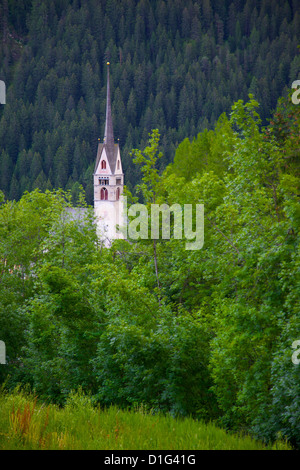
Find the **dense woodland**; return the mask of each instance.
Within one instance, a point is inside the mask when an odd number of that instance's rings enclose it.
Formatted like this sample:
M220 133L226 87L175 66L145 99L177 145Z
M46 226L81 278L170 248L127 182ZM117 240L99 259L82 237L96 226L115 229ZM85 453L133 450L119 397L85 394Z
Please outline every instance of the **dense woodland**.
M25 383L42 399L64 406L72 390L80 388L101 406L135 407L142 405L146 409L218 423L225 429L246 432L269 443L278 438L287 439L294 446L300 448L300 365L292 362L292 343L300 338L300 257L299 238L300 216L300 105L294 105L284 87L299 77L299 15L295 2L214 2L207 0L197 2L129 1L117 2L32 2L32 8L9 0L2 5L2 75L10 85L0 124L1 147L0 246L0 337L7 345L7 365L0 368L0 377L8 389ZM96 237L90 198L91 173L95 158L97 139L103 128L105 105L105 60L111 61L115 134L119 135L126 175L128 201L136 202L138 196L144 203L205 204L205 240L202 250L186 250L185 240L116 240L109 250ZM72 204L87 208L84 220L70 220L64 210Z
M116 240L111 248L106 248L97 240L92 209L87 209L84 220L69 220L64 209L71 205L72 193L56 190L26 192L18 202L8 201L0 206L0 257L3 261L0 279L0 337L6 341L8 364L0 369L1 377L10 389L19 384L28 384L42 399L63 405L71 391L80 387L102 406L136 407L142 404L147 409L213 421L228 429L248 432L268 442L280 437L299 447L299 428L300 366L292 361L292 343L300 339L299 272L300 265L299 236L300 219L299 186L300 181L299 146L300 109L287 100L281 100L270 127L261 130L257 102L250 96L249 101L234 103L229 119L222 114L214 130L204 131L191 144L187 139L179 146L173 163L161 176L157 169L159 133L154 129L146 149L134 151L134 164L141 166L143 178L139 187L145 203L205 204L205 242L202 250L186 251L185 240ZM181 175L182 155L194 155L195 150L203 162L195 176L193 168ZM83 192L78 203L85 206Z
M92 179L98 138L103 138L105 113L106 61L111 61L111 83L115 137L120 139L126 183L132 190L141 175L131 163L130 150L145 146L150 130L159 128L164 156L160 164L162 169L172 161L178 144L187 137L193 138L206 128L212 128L221 114L230 111L231 104L238 99L247 99L249 91L261 104L261 116L265 124L286 86L290 88L299 71L300 55L296 50L299 43L300 17L298 1L263 0L254 2L250 0L168 0L109 0L105 1L89 0L0 0L0 79L5 80L8 90L7 105L0 108L0 140L1 144L0 189L11 199L19 199L25 190L58 188L71 189L77 195L79 182L85 188L88 202L93 203Z

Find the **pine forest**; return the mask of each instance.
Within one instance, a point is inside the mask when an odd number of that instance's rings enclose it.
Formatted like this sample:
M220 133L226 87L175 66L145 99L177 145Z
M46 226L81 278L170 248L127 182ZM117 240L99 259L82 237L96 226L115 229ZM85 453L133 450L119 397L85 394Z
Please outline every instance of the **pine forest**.
M295 0L0 0L0 439L0 449L279 449L300 450L300 3ZM100 238L95 221L96 205L107 210L113 193L115 208L125 195L128 208L140 206L147 212L145 228L140 222L138 238L133 230L107 244ZM179 237L174 213L170 214L171 230L166 234L160 217L157 237L152 237L152 209L157 206L181 209L185 225L190 213L191 227ZM198 248L189 241L199 226L195 206L203 207L203 239ZM133 212L128 211L129 226L133 227Z

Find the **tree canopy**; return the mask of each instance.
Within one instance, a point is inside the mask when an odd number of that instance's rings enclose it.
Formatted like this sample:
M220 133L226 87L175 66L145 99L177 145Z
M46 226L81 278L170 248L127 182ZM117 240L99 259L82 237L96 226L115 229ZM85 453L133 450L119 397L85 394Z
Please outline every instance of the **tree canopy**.
M178 144L187 138L192 140L205 129L213 129L220 115L229 112L233 102L239 99L247 100L249 91L260 102L262 123L266 124L276 106L278 99L299 75L300 59L297 47L299 41L300 19L297 2L288 1L264 0L260 2L227 0L222 2L181 0L102 0L27 1L5 0L1 3L0 56L0 79L5 80L7 87L7 104L0 107L0 187L10 199L19 199L25 190L70 189L79 182L85 189L88 203L93 201L92 175L98 139L103 138L105 114L106 60L111 62L111 88L115 137L119 139L126 182L132 191L142 177L130 158L131 148L145 148L149 131L158 127L161 135L160 145L164 155L159 164L161 171L171 162Z
M266 441L272 441L281 436L299 448L299 365L292 361L293 345L300 337L299 296L299 228L300 224L298 147L299 111L289 100L280 100L269 127L262 128L258 102L250 95L248 101L239 100L233 104L229 117L221 116L214 130L201 132L194 141L178 146L175 161L160 176L155 168L158 158L159 131L154 129L144 150L134 150L134 163L141 166L141 189L145 203L192 204L203 203L205 207L205 236L203 249L187 251L184 239L130 240L115 240L111 248L105 248L97 239L92 209L85 206L81 190L76 203L85 208L83 219L66 216L72 203L72 194L63 190L25 193L18 202L1 199L0 214L0 257L2 265L0 283L1 338L6 341L8 365L0 370L9 388L19 383L28 384L44 399L63 404L71 392L80 386L94 401L104 405L116 404L120 407L133 407L141 403L152 410L216 421L227 429L245 430ZM184 161L182 145L186 151L188 165L190 155L199 160L198 171L179 174L178 161ZM284 120L286 132L279 131Z

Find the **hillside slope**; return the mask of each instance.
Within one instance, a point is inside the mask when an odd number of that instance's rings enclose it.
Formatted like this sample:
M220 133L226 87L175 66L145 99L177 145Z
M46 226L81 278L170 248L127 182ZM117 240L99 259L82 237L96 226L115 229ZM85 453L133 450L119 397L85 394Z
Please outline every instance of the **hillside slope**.
M131 164L130 152L132 148L144 146L151 128L159 128L162 138L162 147L165 155L161 162L162 168L173 159L176 147L186 137L194 137L205 128L212 128L222 112L228 112L234 101L246 98L250 91L261 104L261 115L265 124L283 91L299 76L300 58L297 48L300 30L300 17L295 0L278 2L274 0L251 1L171 0L102 0L26 1L4 0L1 7L0 52L0 76L7 84L7 104L0 109L0 187L10 199L19 199L25 190L58 188L71 188L75 194L80 182L86 190L88 201L92 203L92 173L96 152L97 138L103 138L105 106L105 63L109 59L111 63L111 84L115 135L120 141L126 182L132 190L141 175Z

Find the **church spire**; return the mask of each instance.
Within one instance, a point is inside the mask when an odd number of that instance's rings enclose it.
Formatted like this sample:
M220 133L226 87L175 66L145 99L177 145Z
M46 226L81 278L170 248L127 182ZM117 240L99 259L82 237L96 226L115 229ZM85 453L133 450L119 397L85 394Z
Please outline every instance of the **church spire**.
M109 62L107 62L107 90L106 113L105 127L103 144L99 140L93 178L94 184L94 208L97 221L97 228L100 238L109 244L112 239L125 237L116 231L116 226L124 226L123 205L123 200L122 196L124 184L124 176L122 167L119 143L115 143L114 139L112 118L110 88L110 81Z
M107 92L106 113L106 121L105 125L104 142L107 146L109 150L114 148L114 138L113 131L112 116L111 107L110 90L109 71L109 67L110 63L108 61L107 63Z

